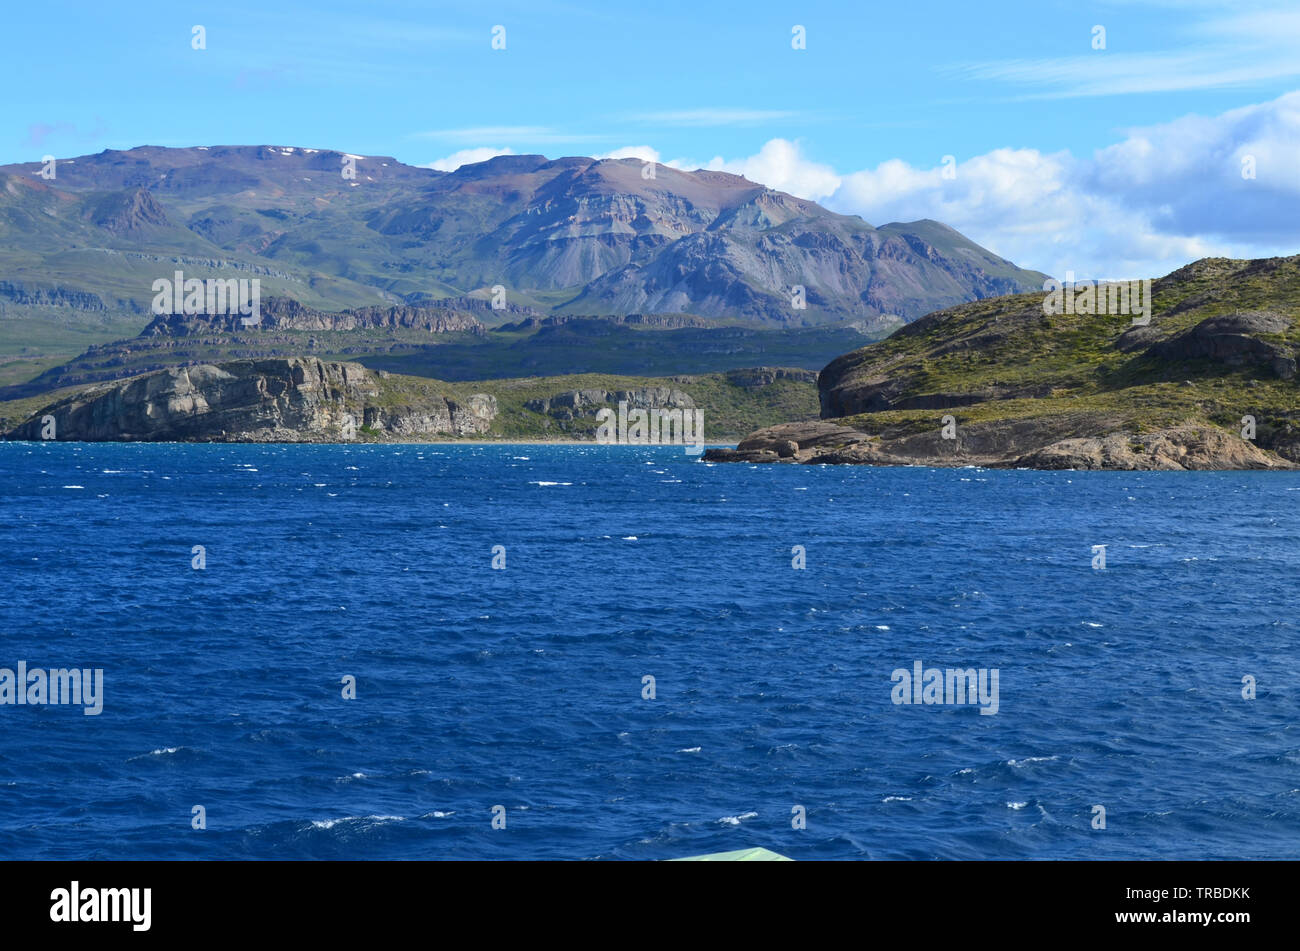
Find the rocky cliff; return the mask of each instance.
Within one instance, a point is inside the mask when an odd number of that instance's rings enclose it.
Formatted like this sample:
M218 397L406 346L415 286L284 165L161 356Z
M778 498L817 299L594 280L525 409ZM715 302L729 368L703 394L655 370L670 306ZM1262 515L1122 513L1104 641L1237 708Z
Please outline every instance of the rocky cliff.
M525 403L525 408L538 413L546 414L555 419L565 421L588 417L594 419L601 408L616 406L621 402L626 402L629 406L644 409L679 409L695 408L696 404L692 397L680 390L669 386L661 386L617 391L598 389L577 390L560 393L548 398L532 400Z
M767 366L705 375L658 378L585 375L451 382L386 372L350 362L335 362L304 356L191 364L80 388L59 398L31 397L0 403L0 433L9 439L41 440L53 419L53 438L62 441L346 441L415 441L471 436L512 439L594 440L599 427L598 410L627 402L630 408L703 411L708 438L721 441L783 419L813 419L818 408L815 382L805 370Z
M53 438L62 441L206 441L327 442L353 438L361 427L396 436L435 434L459 435L486 432L497 411L494 397L479 393L462 402L434 395L413 403L392 405L385 392L385 374L378 374L354 363L327 363L310 357L232 362L170 369L120 382L93 387L51 405L5 435L10 439L41 439L51 417L54 423Z
M436 334L461 332L483 335L486 331L482 323L464 309L436 306L402 306L357 308L336 312L323 311L308 307L290 298L268 298L260 302L261 325L252 333L277 330L344 331L374 328L408 328ZM167 314L156 316L140 335L146 338L160 336L179 337L216 333L251 333L241 322L243 316L237 313L206 315Z

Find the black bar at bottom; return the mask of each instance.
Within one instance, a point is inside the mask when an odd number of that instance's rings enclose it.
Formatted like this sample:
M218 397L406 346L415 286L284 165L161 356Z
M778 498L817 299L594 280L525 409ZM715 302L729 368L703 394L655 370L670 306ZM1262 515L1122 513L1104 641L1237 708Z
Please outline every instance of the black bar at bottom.
M297 938L372 938L391 929L451 928L489 939L520 930L528 936L600 934L612 939L611 922L627 928L626 941L699 941L704 934L721 933L733 940L767 940L782 932L811 934L844 926L861 936L932 936L944 942L986 941L1010 929L1041 928L1040 937L1130 933L1184 939L1196 934L1226 942L1284 928L1294 912L1293 883L1298 866L1290 862L959 862L792 863L266 862L10 862L0 866L0 916L7 939L28 933L94 938L251 937L284 933ZM76 919L117 916L118 922Z

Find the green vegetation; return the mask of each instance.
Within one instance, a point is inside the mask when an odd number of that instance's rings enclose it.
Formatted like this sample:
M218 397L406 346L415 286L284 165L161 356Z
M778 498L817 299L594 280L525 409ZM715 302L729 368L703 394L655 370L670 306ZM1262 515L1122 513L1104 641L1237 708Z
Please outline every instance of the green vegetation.
M496 334L466 342L453 341L408 352L357 354L356 347L336 358L357 360L370 367L397 373L457 380L509 377L570 375L587 373L647 376L716 372L760 365L794 367L818 370L846 348L858 346L867 338L850 329L812 328L782 331L733 327L665 329L632 327L601 320L580 320L529 334Z
M20 308L11 304L0 308L0 387L24 382L47 370L72 360L91 346L101 345L139 332L147 321L142 318L116 317L90 312L70 312L75 319L69 317L68 308Z
M597 427L594 406L565 418L528 408L529 401L543 401L577 390L615 393L665 387L688 395L704 413L705 439L710 442L734 441L751 430L784 421L816 419L818 411L818 395L810 374L802 373L803 379L785 377L755 384L750 374L710 374L664 378L592 374L465 382L452 382L395 374L380 374L378 395L348 409L359 414L368 406L390 410L436 406L443 398L467 405L474 394L489 394L497 400L497 412L489 432L465 439L594 440ZM54 402L92 387L82 386L0 403L0 431L8 430L29 419ZM358 441L380 441L392 437L367 425L356 429ZM603 404L616 409L616 400L612 398ZM451 439L444 433L430 438ZM768 371L769 378L778 374Z
M761 386L741 386L729 381L726 374L717 373L688 377L657 378L591 374L468 382L448 382L393 374L381 380L381 394L376 404L388 408L418 405L438 395L464 403L474 394L485 393L497 398L497 414L488 437L527 439L594 439L597 427L594 411L564 420L527 408L525 404L577 390L601 390L611 393L655 387L669 387L687 394L704 413L706 439L711 442L733 441L754 429L784 421L815 419L819 410L815 383L784 378ZM616 410L616 402L611 400L604 404Z
M86 329L80 339L95 346L72 359L59 360L36 343L24 363L16 363L8 380L0 377L0 387L16 383L4 396L15 398L66 386L119 379L172 366L264 357L311 356L328 361L350 361L399 374L445 380L471 380L598 373L644 377L689 373L709 373L762 365L819 369L837 355L870 339L852 329L812 328L784 331L727 326L668 329L616 323L609 319L583 318L560 325L524 331L434 334L425 330L387 327L322 331L268 329L235 333L208 332L186 336L134 337L105 345ZM71 336L50 325L51 347L58 346L65 355ZM47 369L53 363L58 368L39 379L34 371L17 380L25 367ZM0 358L4 355L4 323L0 321ZM14 321L15 332L31 324ZM37 342L46 340L37 327Z
M833 414L855 429L894 436L933 431L937 414L952 413L964 424L1075 416L1096 432L1148 433L1185 424L1210 424L1236 433L1245 415L1257 418L1257 445L1290 456L1300 436L1300 393L1294 368L1300 345L1300 256L1256 261L1204 259L1152 283L1151 324L1134 327L1132 315L1043 313L1044 294L1023 294L970 303L932 314L886 339L838 358L823 372L822 385Z
M59 400L76 393L84 387L72 387L32 397L0 402L0 432L5 432L36 415L43 408Z

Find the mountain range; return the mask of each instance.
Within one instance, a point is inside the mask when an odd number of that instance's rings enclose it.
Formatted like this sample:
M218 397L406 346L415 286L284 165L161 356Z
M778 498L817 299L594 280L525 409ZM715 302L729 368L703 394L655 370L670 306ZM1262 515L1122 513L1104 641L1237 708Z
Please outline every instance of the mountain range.
M1096 296L1099 306L1057 308L1042 292L972 302L932 313L883 339L835 357L820 372L770 366L696 376L674 370L660 378L540 375L455 382L426 373L387 371L373 353L364 364L285 355L203 359L205 346L263 347L275 339L287 350L316 338L353 339L361 327L471 339L502 337L498 345L442 344L431 351L464 347L501 358L513 347L558 336L555 357L572 361L590 344L618 333L641 338L644 353L675 334L763 333L745 328L681 326L636 329L641 321L529 318L486 332L469 311L452 318L436 308L363 309L328 316L295 306L277 312L274 330L240 336L230 328L159 319L133 346L166 366L142 373L130 346L96 350L57 381L0 403L0 430L9 438L237 441L306 441L422 439L472 434L489 438L593 438L599 409L624 400L638 407L699 408L708 414L713 440L749 430L736 449L709 449L704 458L718 462L1011 467L1057 469L1300 469L1300 261L1299 257L1246 261L1203 259L1147 284L1142 308L1111 310L1112 289ZM721 339L697 337L673 352L672 360ZM352 435L342 432L347 417L361 427ZM799 332L766 332L784 339Z
M183 266L187 277L260 277L264 296L289 297L321 310L420 303L468 295L487 296L500 285L508 302L551 314L691 313L783 328L855 322L867 328L890 328L943 306L1042 286L1043 275L1018 268L940 223L927 220L878 227L729 173L579 157L502 156L447 172L404 164L392 158L281 146L142 147L44 163L0 166L0 274L8 304L37 300L83 304L96 297L104 310L146 314L153 280ZM803 308L795 304L795 286L804 287Z

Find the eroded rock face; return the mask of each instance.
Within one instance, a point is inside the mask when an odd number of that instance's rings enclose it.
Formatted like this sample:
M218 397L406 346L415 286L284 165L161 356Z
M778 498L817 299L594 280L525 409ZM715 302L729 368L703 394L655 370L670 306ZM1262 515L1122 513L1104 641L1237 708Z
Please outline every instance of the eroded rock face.
M404 405L391 408L367 407L364 411L364 426L400 438L443 434L470 435L488 432L497 411L496 397L485 394L473 394L464 405L452 399L435 398L423 406Z
M253 332L242 324L243 317L239 313L207 315L166 314L157 316L141 333L141 337L183 337L217 333L249 334L275 330L344 331L372 328L403 328L421 330L434 334L463 332L484 336L486 329L480 321L464 310L438 306L402 306L357 308L335 312L325 312L308 307L293 299L272 297L260 301L259 314L263 323Z
M692 409L697 406L690 395L673 387L661 386L622 391L610 391L595 389L567 391L545 399L529 400L524 407L535 412L547 414L558 420L571 420L583 417L595 417L601 407L613 407L622 402L626 402L630 408L647 409Z
M1207 427L1187 426L1146 434L1113 434L1102 437L1063 440L1022 456L1016 464L1023 467L1047 469L1186 470L1286 469L1295 466L1263 452L1250 442L1223 431Z
M137 188L105 195L89 203L83 216L116 236L134 236L141 232L147 232L152 228L162 228L169 224L166 213L147 188Z
M811 383L817 382L818 375L815 371L799 369L766 367L756 367L731 370L726 373L727 383L744 388L757 388L774 384L778 381L787 379L798 382Z
M1230 366L1259 366L1268 368L1273 375L1284 380L1294 379L1296 372L1296 354L1292 349L1258 338L1257 334L1280 334L1290 329L1293 321L1283 315L1269 312L1243 312L1207 318L1189 329L1151 346L1144 353L1150 357L1167 360L1208 359Z
M55 417L55 438L61 441L338 441L362 425L395 436L479 433L487 430L496 414L496 399L482 393L470 397L464 405L442 397L432 397L418 406L386 407L378 406L382 384L376 374L356 363L327 363L312 357L242 361L171 369L88 390L47 407L6 436L11 439L40 439L45 415Z

